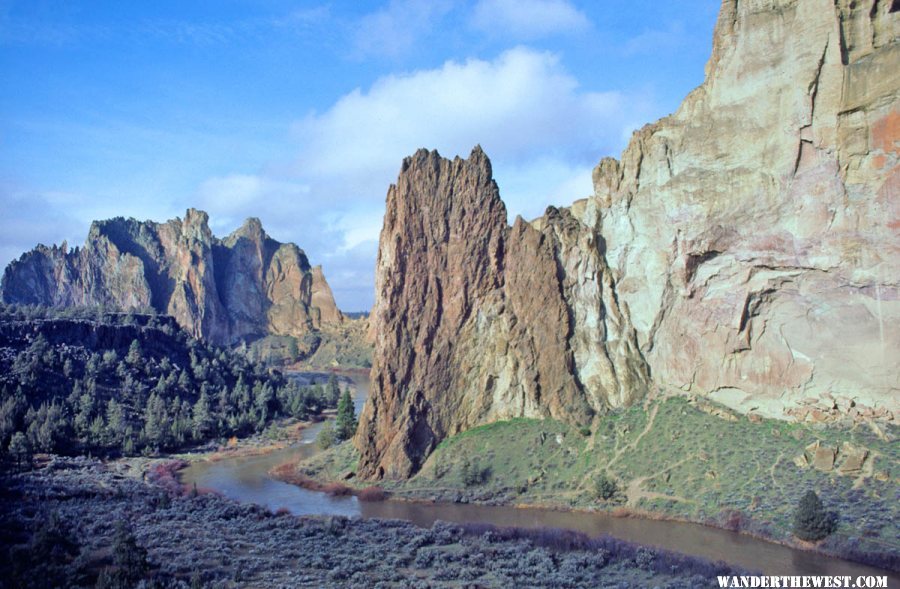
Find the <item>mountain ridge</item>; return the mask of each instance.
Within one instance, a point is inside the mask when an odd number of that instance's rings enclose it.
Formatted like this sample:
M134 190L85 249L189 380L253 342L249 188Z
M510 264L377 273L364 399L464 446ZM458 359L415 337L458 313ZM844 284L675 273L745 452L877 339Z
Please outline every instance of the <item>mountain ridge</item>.
M224 345L271 335L301 336L324 325L344 322L320 266L311 266L303 250L292 243L280 243L266 234L259 219L250 218L222 240L211 234L208 213L189 208L184 217L160 223L121 217L91 223L84 246L70 250L65 242L60 246L39 245L6 266L0 288L0 296L5 303L38 304L56 307L104 305L121 309L152 308L161 313L170 314L189 334Z

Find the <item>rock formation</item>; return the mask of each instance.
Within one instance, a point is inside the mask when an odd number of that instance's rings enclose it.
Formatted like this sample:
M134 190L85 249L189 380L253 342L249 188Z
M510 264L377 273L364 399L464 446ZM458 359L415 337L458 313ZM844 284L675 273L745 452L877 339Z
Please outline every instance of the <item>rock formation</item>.
M174 317L180 326L195 336L226 344L271 334L300 336L325 324L339 324L342 319L320 267L311 268L305 253L292 243L282 244L268 237L258 219L249 219L238 229L221 241L211 234L206 213L189 208L183 220L176 218L165 223L119 218L92 223L84 248L38 246L7 267L2 278L2 300L8 303L39 304L57 307L99 305L120 309L151 308Z
M900 13L891 2L837 0L724 0L705 80L673 114L636 132L619 160L605 158L594 171L594 194L566 209L553 209L530 223L518 218L510 229L486 156L477 147L468 160L447 161L423 150L404 161L397 185L390 188L376 271L376 306L371 317L376 338L371 399L364 411L355 443L362 454L359 473L371 477L404 477L414 472L440 439L478 424L514 416L547 416L582 424L597 412L632 403L652 387L707 397L740 411L782 418L816 415L803 407L820 398L847 398L847 414L892 417L898 410L900 348Z

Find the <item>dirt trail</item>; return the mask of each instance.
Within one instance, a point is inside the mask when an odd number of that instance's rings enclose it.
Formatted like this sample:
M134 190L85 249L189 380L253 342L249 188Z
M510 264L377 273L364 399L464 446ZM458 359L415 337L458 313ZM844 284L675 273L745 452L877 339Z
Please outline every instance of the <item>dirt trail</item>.
M628 483L625 490L628 507L636 507L641 499L660 499L688 503L695 503L695 501L684 497L653 492L644 490L641 488L644 483L655 478L657 478L679 467L692 458L688 456L662 470L650 475L635 478Z
M624 455L626 451L634 450L643 437L652 430L660 406L656 403L650 410L647 423L642 431L629 443L621 447L617 447L615 453L605 467L607 471Z

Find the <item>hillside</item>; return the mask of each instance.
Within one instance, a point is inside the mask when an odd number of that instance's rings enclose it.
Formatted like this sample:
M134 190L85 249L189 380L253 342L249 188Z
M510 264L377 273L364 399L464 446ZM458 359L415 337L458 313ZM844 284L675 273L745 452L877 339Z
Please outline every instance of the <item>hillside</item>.
M305 418L335 405L338 399L317 387L303 387L231 350L190 337L171 317L128 313L112 313L84 308L61 310L0 304L0 446L5 454L19 461L36 452L70 454L154 454L229 436L261 431L279 417Z

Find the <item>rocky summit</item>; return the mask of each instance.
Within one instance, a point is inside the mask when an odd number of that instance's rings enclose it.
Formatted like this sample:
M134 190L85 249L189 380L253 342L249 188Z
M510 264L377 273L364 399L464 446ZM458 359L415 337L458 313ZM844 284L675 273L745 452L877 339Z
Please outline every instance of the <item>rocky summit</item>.
M372 390L356 438L362 476L399 479L415 472L441 439L479 424L517 416L548 417L586 426L596 414L637 401L653 390L703 396L745 413L788 419L842 422L875 418L893 420L900 410L900 138L900 14L895 2L832 0L724 0L704 83L690 94L675 113L636 132L619 160L606 158L594 169L594 195L529 222L519 218L509 227L487 156L477 147L468 159L449 161L423 149L403 162L398 182L389 189L376 271L376 305L372 315L375 346Z
M152 309L173 316L179 325L192 335L225 345L270 334L300 336L324 326L344 321L320 267L311 267L305 253L293 243L280 243L266 235L259 220L252 218L223 240L212 235L205 212L189 209L184 217L161 223L120 218L94 222L83 247L69 250L67 245L48 247L41 245L7 266L2 279L2 300L7 303L35 304L59 307L104 305L116 309Z

